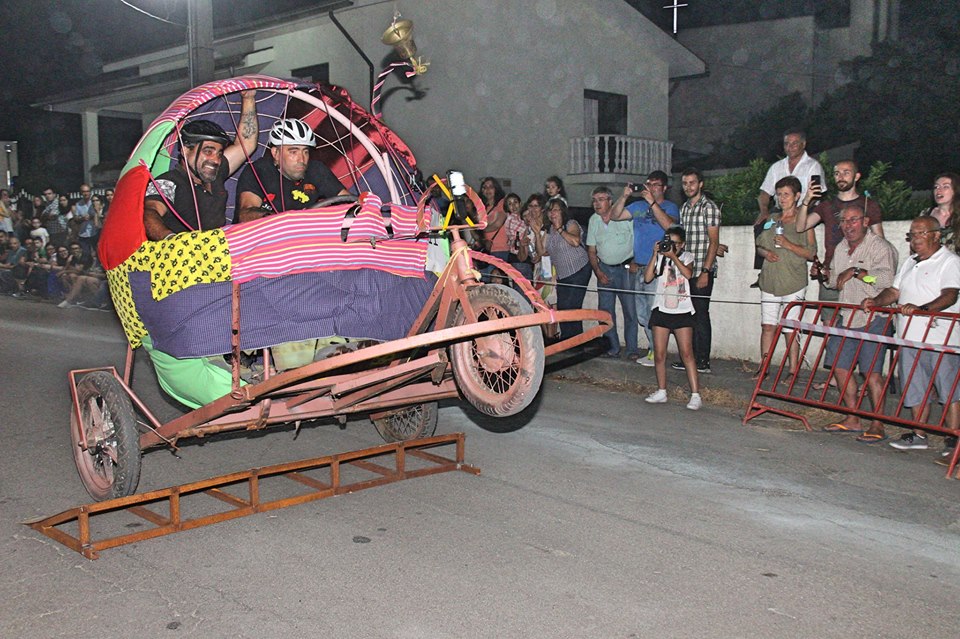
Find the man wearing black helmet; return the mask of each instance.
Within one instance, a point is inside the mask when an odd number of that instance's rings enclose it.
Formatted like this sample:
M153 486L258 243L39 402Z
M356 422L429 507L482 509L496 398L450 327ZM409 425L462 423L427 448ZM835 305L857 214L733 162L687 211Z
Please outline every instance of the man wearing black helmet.
M310 152L316 145L316 139L313 131L306 123L298 119L288 118L276 122L270 131L268 153L247 167L240 176L237 187L237 201L238 221L244 222L256 219L279 212L309 208L319 201L333 196L349 194L328 167L321 162L310 160Z
M224 182L256 150L259 131L257 119L254 90L242 91L242 104L240 120L236 137L232 140L220 126L210 120L191 120L178 131L181 144L181 160L176 167L159 176L146 187L144 206L144 223L148 240L159 240L176 233L222 227L226 222L225 216L227 195Z

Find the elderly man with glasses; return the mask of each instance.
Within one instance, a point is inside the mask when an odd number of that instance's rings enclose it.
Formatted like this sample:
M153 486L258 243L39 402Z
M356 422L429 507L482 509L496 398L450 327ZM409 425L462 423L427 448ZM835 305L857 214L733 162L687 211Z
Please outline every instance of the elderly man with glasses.
M586 242L589 262L597 278L598 290L598 308L609 313L615 324L605 335L610 347L603 356L610 358L619 358L621 354L620 342L616 326L616 300L619 299L623 315L626 350L629 358L635 360L639 358L636 306L633 297L636 276L629 267L633 262L633 226L629 219L613 220L613 199L611 190L604 186L593 189L592 202L594 213L589 220Z
M826 271L827 279L826 286L837 291L839 303L860 305L865 299L873 298L893 284L898 260L897 252L890 243L871 229L871 220L858 204L849 204L840 210L838 220L843 238L836 246L829 266ZM866 377L868 390L874 411L880 412L883 408L883 385L881 374L886 348L877 342L833 335L827 340L826 363L832 366L841 390L841 400L848 409L856 408L858 384L851 374L855 366L859 365L860 371ZM851 316L837 319L836 326L876 335L890 334L887 315L878 315L868 323L866 315L860 311L853 311ZM859 416L850 414L844 420L824 427L827 432L862 432ZM885 439L883 423L874 420L866 431L857 437L859 442L870 443Z
M900 351L899 368L903 389L903 405L911 408L914 421L923 422L927 420L929 408L925 402L928 394L932 397L931 380L945 411L945 427L956 430L960 427L960 386L957 381L960 370L960 355L937 353L936 346L960 347L960 332L955 322L934 317L915 316L916 312L935 313L960 313L958 297L960 290L960 256L942 245L942 230L937 219L930 216L922 216L913 220L907 237L912 255L900 268L892 284L877 295L862 302L864 311L897 303L898 319L897 335L903 339L930 344L934 350L921 350L903 346ZM889 445L900 450L926 450L928 437L922 431L910 431ZM955 436L947 437L944 456L952 454L957 442Z

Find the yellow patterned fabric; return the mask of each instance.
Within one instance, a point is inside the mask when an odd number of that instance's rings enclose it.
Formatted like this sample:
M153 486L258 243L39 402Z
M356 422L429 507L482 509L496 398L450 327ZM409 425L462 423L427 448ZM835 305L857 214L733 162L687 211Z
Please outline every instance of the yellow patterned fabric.
M131 347L138 348L147 332L136 310L128 277L129 272L149 272L151 276L151 290L153 298L158 301L195 284L231 281L231 259L228 244L221 228L208 231L182 233L165 240L144 242L137 251L121 264L107 273L112 299Z
M153 298L158 301L195 284L231 281L231 262L229 248L222 229L177 234L169 239L155 242L146 241L132 257L137 258L138 267L130 270L151 272L151 287Z
M143 337L148 334L138 314L133 301L132 292L127 274L132 270L130 266L136 256L132 255L124 262L107 272L107 278L110 292L113 303L128 341L133 348L141 347Z

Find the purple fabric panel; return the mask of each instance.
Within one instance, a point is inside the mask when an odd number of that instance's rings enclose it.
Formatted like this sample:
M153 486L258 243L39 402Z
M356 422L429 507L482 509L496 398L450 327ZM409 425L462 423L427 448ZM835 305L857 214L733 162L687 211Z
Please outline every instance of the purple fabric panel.
M260 278L241 284L241 348L254 349L290 341L337 335L345 337L390 340L404 338L433 288L436 278L430 273L423 279L401 277L371 269L353 271L313 272L274 278ZM231 283L198 284L158 302L151 297L149 273L135 272L129 275L135 304L156 348L179 359L226 353L230 351L231 301Z

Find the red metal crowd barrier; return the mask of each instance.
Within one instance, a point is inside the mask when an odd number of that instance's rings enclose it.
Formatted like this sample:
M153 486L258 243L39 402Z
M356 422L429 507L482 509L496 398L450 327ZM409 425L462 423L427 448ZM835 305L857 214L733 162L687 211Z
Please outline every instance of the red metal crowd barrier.
M768 412L799 419L807 430L812 430L806 417L788 408L793 403L943 435L960 435L960 424L948 418L947 403L939 410L925 410L915 418L911 409L904 405L908 390L915 399L922 387L922 407L936 400L944 402L937 392L936 378L941 374L941 390L948 389L947 396L953 398L960 383L960 314L917 312L909 317L899 314L895 308L876 308L864 313L855 305L821 302L794 302L786 308L778 324L770 350L765 356L743 423ZM860 385L856 374L834 376L838 392L832 392L829 380L831 374L822 367L835 370L844 347L855 348L851 369L855 374L858 360L866 348L874 351L871 359L868 349L863 360L870 359L868 371L879 365L882 382L882 401L876 411L871 404L867 382ZM799 362L811 364L809 369L802 366L796 376L790 373L787 355L791 340L799 340ZM960 478L960 446L956 446L948 464L947 477ZM854 406L847 406L841 400L849 384L857 388ZM785 345L783 356L776 362L777 346ZM852 326L871 326L870 333ZM923 372L921 359L932 370ZM904 334L917 338L919 331L920 339L903 339ZM831 349L828 355L828 341L832 339ZM874 348L875 343L887 348Z

